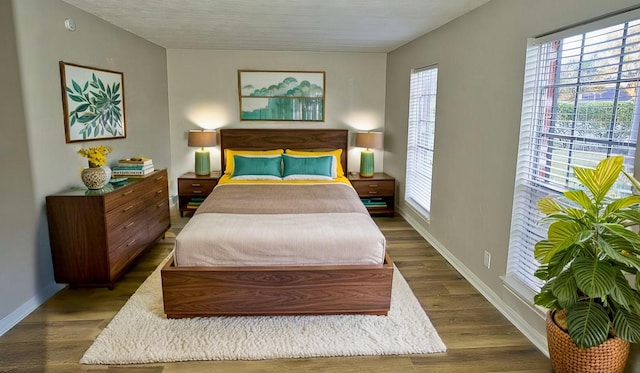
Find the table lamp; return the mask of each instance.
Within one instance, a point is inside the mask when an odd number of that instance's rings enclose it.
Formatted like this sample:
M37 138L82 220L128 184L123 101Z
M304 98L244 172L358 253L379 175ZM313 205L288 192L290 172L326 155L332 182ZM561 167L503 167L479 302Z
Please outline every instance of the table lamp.
M361 152L360 169L360 177L372 177L374 174L374 153L369 148L381 148L383 144L383 132L367 132L365 133L357 133L356 135L355 146L365 148L367 149Z
M211 147L216 145L216 132L212 130L190 130L188 137L188 146L193 147L200 147L200 149L195 152L195 174L200 176L209 175L211 171L210 162L210 152L204 149L206 147Z

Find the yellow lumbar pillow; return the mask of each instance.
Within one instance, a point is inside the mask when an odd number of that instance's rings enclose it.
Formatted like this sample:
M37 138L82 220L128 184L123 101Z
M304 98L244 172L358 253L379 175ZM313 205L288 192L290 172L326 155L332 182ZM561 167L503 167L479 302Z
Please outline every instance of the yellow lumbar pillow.
M234 155L251 156L276 155L280 155L284 153L284 149L279 149L259 151L243 150L239 150L225 149L225 174L232 175L234 170Z
M286 149L286 154L302 156L318 156L331 155L335 157L336 171L337 177L344 177L344 172L341 161L342 149L338 149L331 151L302 151L298 150Z

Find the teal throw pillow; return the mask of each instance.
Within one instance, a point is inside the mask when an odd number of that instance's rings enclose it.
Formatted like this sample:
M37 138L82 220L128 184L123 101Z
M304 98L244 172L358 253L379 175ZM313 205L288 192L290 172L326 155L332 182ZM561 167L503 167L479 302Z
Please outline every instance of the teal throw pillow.
M272 156L258 157L234 155L234 164L233 177L239 176L256 175L264 175L281 177L281 156Z
M316 175L325 176L330 178L332 174L332 168L333 156L314 156L310 157L306 156L294 156L282 154L284 166L283 177L294 175Z

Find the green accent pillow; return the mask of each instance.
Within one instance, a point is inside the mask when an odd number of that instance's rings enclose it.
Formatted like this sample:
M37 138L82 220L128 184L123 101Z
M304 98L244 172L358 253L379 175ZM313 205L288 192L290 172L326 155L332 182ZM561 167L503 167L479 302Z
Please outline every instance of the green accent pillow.
M295 156L284 154L282 155L284 166L283 177L287 177L293 175L316 175L325 176L331 178L332 172L333 156L328 155L326 156Z
M281 177L281 173L282 165L281 166L282 159L280 155L266 156L262 157L233 155L234 168L232 177L252 175L265 175Z

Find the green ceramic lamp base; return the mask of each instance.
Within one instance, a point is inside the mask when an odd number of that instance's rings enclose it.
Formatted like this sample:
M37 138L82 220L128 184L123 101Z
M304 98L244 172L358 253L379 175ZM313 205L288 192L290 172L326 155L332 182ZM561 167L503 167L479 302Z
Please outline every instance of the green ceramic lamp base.
M361 152L360 168L360 177L372 177L374 174L374 153L370 150L366 150Z
M210 164L210 152L202 150L195 151L195 174L200 176L205 175L209 175L211 171Z

